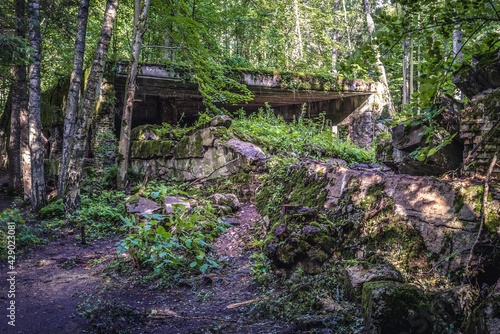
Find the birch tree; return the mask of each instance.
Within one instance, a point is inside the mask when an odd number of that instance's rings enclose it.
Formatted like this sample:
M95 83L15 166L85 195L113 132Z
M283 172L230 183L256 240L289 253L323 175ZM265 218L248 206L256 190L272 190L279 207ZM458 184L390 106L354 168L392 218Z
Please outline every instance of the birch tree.
M121 126L121 130L118 151L118 161L117 188L122 191L125 187L127 179L127 172L129 156L130 140L134 99L136 87L136 79L138 71L139 62L139 58L141 50L143 37L145 31L147 18L150 2L150 0L144 0L143 8L139 17L136 16L137 20L134 24L134 40L132 52L132 59L129 68L127 80L125 98ZM135 0L136 4L135 8L138 13L140 10L140 0Z
M72 140L78 111L78 106L83 69L84 54L85 48L87 24L89 5L89 0L81 0L79 7L77 25L77 31L75 40L73 64L65 112L65 117L63 133L62 151L59 174L58 185L58 197L61 198L63 197L67 168Z
M335 74L336 70L336 66L338 57L338 47L339 31L337 27L338 25L339 2L339 0L335 0L334 3L334 13L335 15L334 20L335 28L333 31L333 35L332 62L332 70Z
M385 68L381 61L380 51L376 45L374 45L376 56L376 61L378 70L381 74L380 73L379 80L384 88L384 93L386 101L388 107L388 111L390 116L394 113L394 105L391 94L389 88L387 80ZM372 43L373 43L374 39L373 34L375 30L375 25L373 19L371 15L371 9L370 5L369 0L363 0L368 29Z
M118 0L108 0L99 39L96 50L95 56L88 81L87 88L76 124L72 143L65 188L63 200L64 204L65 215L67 216L80 209L80 184L82 175L84 158L92 113L95 108L96 102L104 72L108 51L112 36L118 7Z
M40 75L41 57L41 44L40 21L39 0L28 0L28 6L29 28L29 35L31 51L31 63L29 67L29 101L28 105L29 115L29 143L31 155L31 197L30 199L32 208L35 212L42 207L46 202L47 197L45 188L44 171L43 148L41 126L41 79Z

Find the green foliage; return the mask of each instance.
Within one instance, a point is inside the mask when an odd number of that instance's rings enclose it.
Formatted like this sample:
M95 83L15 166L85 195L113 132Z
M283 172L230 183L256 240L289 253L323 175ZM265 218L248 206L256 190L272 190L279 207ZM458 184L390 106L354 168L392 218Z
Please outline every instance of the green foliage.
M153 267L156 274L160 274L165 266L170 266L192 268L204 272L212 267L216 267L217 263L207 255L210 248L210 241L224 231L228 224L216 218L208 202L204 202L202 206L195 207L191 212L187 212L182 204L175 205L174 212L166 217L158 215L146 216L137 224L129 219L122 218L129 235L119 245L119 253L129 252L136 265L149 265Z
M161 181L152 181L148 182L142 195L142 196L152 200L157 201L161 206L164 197L169 196L184 196L189 194L181 190L186 184L175 183L175 180L170 180L173 182L168 183Z
M43 229L27 225L23 217L17 209L7 209L0 213L0 259L5 260L11 260L21 253L20 247L32 247L45 242L40 236L43 231Z
M85 226L90 236L99 237L116 233L120 231L121 216L125 213L125 193L116 191L103 190L94 194L82 194L81 209L72 215L69 220L75 227L80 226ZM62 198L51 202L39 211L38 218L45 221L52 220L64 220L64 211Z
M410 155L410 156L416 160L424 162L431 156L435 154L440 150L450 144L458 133L450 133L435 120L440 115L444 108L438 108L434 105L431 106L419 111L416 106L405 108L405 112L396 114L393 120L384 123L394 127L401 124L408 128L412 127L414 128L423 127L424 129L419 135L425 139L425 144L416 148Z
M312 120L304 117L305 111L305 105L302 115L290 123L285 122L281 116L276 116L273 110L267 103L266 108L258 110L259 112L245 117L243 111L240 111L239 117L232 122L232 129L249 135L255 139L257 144L261 144L270 151L274 151L277 153L286 153L300 157L321 158L319 157L338 158L343 159L350 163L367 163L374 162L374 152L362 149L357 146L349 140L345 141L337 137L330 131L323 114L317 120Z

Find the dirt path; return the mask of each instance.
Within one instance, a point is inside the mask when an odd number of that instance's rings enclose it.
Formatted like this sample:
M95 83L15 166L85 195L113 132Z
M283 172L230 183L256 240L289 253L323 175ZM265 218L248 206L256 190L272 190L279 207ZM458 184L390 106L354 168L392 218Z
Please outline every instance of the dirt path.
M153 309L156 316L147 318L145 322L127 324L133 333L295 333L294 329L287 325L272 321L256 323L248 316L248 306L244 306L228 309L228 305L255 299L260 297L259 289L252 281L249 266L249 256L252 251L250 233L260 218L253 205L247 205L240 210L230 222L234 225L216 240L214 248L219 259L227 264L224 268L214 270L208 275L202 275L179 286L168 289L153 289L147 286L128 281L125 276L117 282L106 280L101 274L106 265L116 256L116 239L94 242L92 246L84 247L78 245L73 235L62 236L46 246L33 251L30 256L18 261L16 289L16 327L6 326L6 320L1 320L0 333L82 333L88 326L88 321L77 315L76 307L83 299L80 294L99 294L100 298L110 301L112 305L119 305L122 301L139 312L146 311L149 315ZM7 301L6 284L2 284L1 305L6 305ZM7 267L3 264L0 269L6 275Z

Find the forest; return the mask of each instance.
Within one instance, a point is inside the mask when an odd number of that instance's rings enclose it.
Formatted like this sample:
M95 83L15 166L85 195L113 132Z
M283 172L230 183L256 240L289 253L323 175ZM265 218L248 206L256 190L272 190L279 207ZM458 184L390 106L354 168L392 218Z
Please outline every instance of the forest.
M382 334L500 333L500 29L500 1L494 0L46 0L3 0L0 4L0 203L1 333L359 333Z

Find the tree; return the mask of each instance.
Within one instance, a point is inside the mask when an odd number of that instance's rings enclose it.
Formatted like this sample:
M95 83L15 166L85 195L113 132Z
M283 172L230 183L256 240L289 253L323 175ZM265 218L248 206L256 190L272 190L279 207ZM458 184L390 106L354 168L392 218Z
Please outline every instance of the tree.
M78 105L83 69L87 24L89 4L89 0L81 0L78 13L77 31L75 40L73 66L70 82L69 90L66 104L62 148L62 153L59 172L58 187L58 197L61 198L63 197L67 168L70 153L71 143L73 138L78 109Z
M335 0L334 3L334 10L335 14L334 21L335 27L333 31L333 38L332 59L332 70L335 74L336 70L336 66L338 57L338 46L339 30L337 29L338 21L339 3L340 5L339 0Z
M384 88L384 93L390 116L394 113L394 105L389 87L387 80L385 68L381 61L381 57L380 52L377 45L374 45L375 52L376 56L377 67L380 74L379 79ZM364 4L366 18L368 29L372 43L374 42L374 36L373 36L375 29L375 24L372 17L371 13L371 9L370 5L369 0L363 0Z
M31 205L33 210L36 211L42 207L46 202L46 194L44 172L43 148L41 126L41 80L40 75L41 53L41 44L42 40L40 30L40 23L39 0L28 0L29 33L32 61L29 67L29 101L28 105L29 115L29 143L31 155Z
M118 0L108 0L107 3L100 35L87 85L87 89L85 95L75 127L75 131L72 143L69 163L67 173L66 184L63 198L65 215L67 217L80 209L80 185L83 168L84 157L87 141L87 137L93 110L94 110L101 83L104 73L106 61L113 31L118 8Z
M133 104L136 87L136 80L143 37L145 31L148 12L149 10L150 0L144 0L143 8L139 18L137 14L140 10L140 0L135 0L136 4L135 8L136 12L135 17L138 19L134 23L134 41L132 51L132 57L128 73L123 113L122 117L120 138L118 150L118 162L117 187L120 191L124 189L127 181L127 174L129 155L130 140L133 108Z
M28 106L28 97L26 75L26 65L22 62L13 66L12 72L14 81L11 90L12 97L11 110L11 120L9 144L9 188L14 191L19 193L23 190L21 168L21 134L22 130L21 123L21 114L26 114ZM16 29L16 36L21 39L25 39L26 33L25 8L25 0L16 0L15 5L16 21L15 25ZM29 174L24 177L29 179Z

